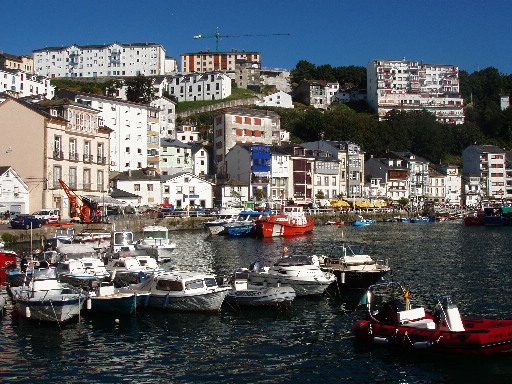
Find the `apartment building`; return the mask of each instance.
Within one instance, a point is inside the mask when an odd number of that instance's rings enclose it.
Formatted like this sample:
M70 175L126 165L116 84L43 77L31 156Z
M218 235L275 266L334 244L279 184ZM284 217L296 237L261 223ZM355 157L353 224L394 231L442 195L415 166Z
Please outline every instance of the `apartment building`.
M163 175L171 175L180 172L188 172L192 174L193 170L192 146L179 140L171 139L160 139L161 154L159 167Z
M29 205L31 212L45 208L59 208L64 218L69 218L69 201L59 182L61 178L71 187L79 193L95 196L103 196L108 189L109 171L108 160L110 130L104 127L98 115L98 111L85 105L64 100L45 101L38 105L16 99L10 98L0 104L0 130L2 134L2 143L9 147L9 152L3 159L13 167L28 186L30 193Z
M322 141L307 142L302 144L305 148L325 151L335 158L339 160L339 170L338 181L339 179L338 193L346 197L359 198L363 197L364 187L364 177L365 173L364 164L365 166L364 157L365 153L358 144L348 141L336 141L320 140Z
M464 149L462 153L463 165L464 174L470 174L480 177L481 189L484 197L490 199L499 199L512 197L507 191L506 184L507 179L506 170L506 152L497 146L489 145L471 145Z
M127 76L135 76L140 75L149 76L166 75L165 66L166 59L164 47L160 44L150 43L130 43L124 44L115 42L107 45L87 45L83 46L73 45L65 47L47 47L33 51L34 70L36 74L52 78L80 77Z
M161 131L159 117L159 109L145 104L131 102L104 96L69 90L58 90L58 97L69 99L99 111L99 115L102 120L102 125L112 129L110 152L110 160L111 171L121 172L130 169L138 169L147 168L149 164L156 165L159 161L159 136Z
M175 134L176 107L176 102L173 101L165 97L157 97L150 102L150 106L155 108L159 111L160 129L160 136L163 137L173 138Z
M258 52L249 52L233 50L230 52L203 52L187 53L181 54L181 70L183 73L192 72L206 72L213 71L234 72L235 70L237 60L243 60L251 62L261 63L261 54Z
M461 200L461 196L463 193L462 182L462 178L460 170L458 166L447 164L441 164L437 165L433 164L429 166L442 174L444 178L445 194L442 201L445 204L453 206L460 206L462 201Z
M142 206L154 206L162 203L162 181L161 177L155 169L151 168L142 168L144 169L129 170L121 172L112 178L112 187L125 192L128 192L128 195L136 195L138 203Z
M11 166L0 166L0 204L1 208L0 211L4 212L8 211L12 215L16 213L32 213L29 204L29 187Z
M262 100L255 103L258 106L278 107L285 108L294 108L291 95L282 91L280 91L264 96Z
M424 109L434 114L441 123L464 124L464 103L460 93L458 67L453 65L426 64L408 60L383 60L371 59L367 66L367 101L370 106L378 115L380 120L384 119L389 111L396 109L411 111Z
M0 53L0 67L8 68L9 69L20 70L26 73L32 74L34 73L33 58L28 55L14 55L7 53Z
M182 75L177 75L171 78L168 85L169 94L175 97L179 102L186 101L209 100L217 100L225 98L231 95L231 78L219 71L214 72L198 73L193 73Z
M42 76L37 76L23 71L19 69L13 69L0 67L0 92L8 92L12 95L17 97L38 96L48 99L53 99L55 92L55 87L50 84L50 79Z
M214 118L213 130L214 138L213 144L214 148L214 159L217 170L217 174L221 175L226 173L226 169L225 158L230 149L236 144L251 144L274 145L280 144L280 118L278 114L271 111L259 110L244 108L229 108Z

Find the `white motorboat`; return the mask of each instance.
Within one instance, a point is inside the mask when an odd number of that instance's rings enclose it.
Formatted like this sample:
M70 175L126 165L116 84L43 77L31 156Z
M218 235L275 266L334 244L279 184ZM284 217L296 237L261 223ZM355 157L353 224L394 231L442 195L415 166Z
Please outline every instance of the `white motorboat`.
M134 233L130 231L118 230L120 231L112 231L111 236L109 251L110 254L114 255L120 252L125 252L134 251L135 249Z
M104 225L95 223L88 225L80 232L74 236L74 241L78 243L87 243L95 245L102 248L110 245L111 235L111 231Z
M230 289L229 287L222 287L218 286L215 276L204 273L184 271L171 271L148 276L147 280L139 284L130 285L133 290L144 291L150 292L149 307L167 310L186 311L214 312L219 311L226 295Z
M224 231L224 227L226 223L235 222L238 216L242 210L241 208L224 208L220 210L220 211L215 220L204 223L204 227L208 230L211 235L218 235Z
M290 256L282 257L278 260L270 267L264 267L258 262L253 264L248 276L249 282L253 284L275 284L290 285L295 291L297 296L303 296L318 295L322 294L329 285L336 281L336 277L331 272L325 272L320 269L319 260L317 256L297 255L299 256Z
M142 238L138 240L135 244L135 249L140 249L149 250L155 252L155 257L163 256L165 252L172 252L176 248L176 244L172 243L169 238L169 231L167 227L161 226L153 225L144 227L142 231L143 231Z
M249 269L240 269L234 273L233 279L231 283L232 289L225 298L225 302L234 307L279 307L289 305L295 299L296 295L295 291L291 286L278 283L273 285L266 283L249 283L248 279Z
M145 292L135 291L123 288L115 288L111 283L103 283L97 285L89 295L87 302L87 309L93 312L103 312L121 315L129 315L134 313L141 308L147 305L147 302L149 298L149 293Z
M86 300L86 294L77 290L72 287L68 287L62 284L56 279L51 277L42 279L40 275L37 279L31 280L27 286L10 288L15 307L21 316L35 320L55 322L60 322L68 320L78 315Z
M74 241L75 237L75 228L69 228L57 227L54 236L48 240L45 246L45 250L55 250L61 245L66 244L70 244Z
M320 266L323 271L331 272L337 277L337 288L349 288L366 289L370 286L376 284L384 275L390 271L387 260L374 260L369 255L364 252L364 247L359 244L354 244L342 243L340 247L335 248L331 255L319 257Z
M165 270L160 267L155 259L147 255L137 255L138 250L133 252L129 252L123 257L123 253L117 254L118 257L112 257L107 260L106 265L106 269L112 274L112 280L118 285L124 286L135 283L140 282L141 276L163 272Z
M64 260L58 263L56 267L56 272L59 280L62 282L68 283L72 285L82 286L89 285L92 280L105 280L110 278L110 274L105 267L103 261L97 258L86 257L84 258Z

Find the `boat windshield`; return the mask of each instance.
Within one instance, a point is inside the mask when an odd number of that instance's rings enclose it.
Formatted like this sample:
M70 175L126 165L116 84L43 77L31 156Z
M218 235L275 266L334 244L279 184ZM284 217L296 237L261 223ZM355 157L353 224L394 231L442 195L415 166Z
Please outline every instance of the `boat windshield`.
M204 281L207 287L215 287L217 286L217 282L215 278L211 277L212 278L205 278Z
M168 235L169 234L165 231L145 231L144 233L144 237L150 239L166 239Z
M311 265L312 261L311 256L303 255L293 255L295 256L290 256L279 259L275 264L277 266L281 266L300 265Z

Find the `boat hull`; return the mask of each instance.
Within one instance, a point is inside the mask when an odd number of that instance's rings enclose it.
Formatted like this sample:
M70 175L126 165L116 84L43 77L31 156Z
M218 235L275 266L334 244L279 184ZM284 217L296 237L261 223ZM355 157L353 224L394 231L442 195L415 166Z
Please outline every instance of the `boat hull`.
M465 318L463 322L465 331L458 332L421 328L402 325L387 325L365 320L358 322L353 329L354 336L359 339L409 348L424 348L430 351L445 353L468 355L512 354L512 320L505 320L471 319Z
M291 278L270 273L252 272L248 276L249 282L254 285L265 285L265 284L277 286L278 285L287 285L293 288L297 297L302 296L314 296L323 294L324 292L331 283L335 282L335 279L323 279L313 278L309 279L301 278Z
M78 315L85 301L85 296L73 295L66 294L53 297L47 297L44 299L34 298L26 299L19 297L15 299L15 307L22 317L29 318L33 320L53 322L61 322L69 320Z
M211 292L192 295L183 295L179 293L151 293L150 296L148 306L153 308L176 311L207 312L218 312L220 309L225 297L228 292L228 288Z
M150 294L141 294L117 293L117 294L95 297L91 297L91 312L98 312L125 315L131 315L146 304Z
M379 270L349 270L345 271L327 268L322 268L322 269L335 275L336 279L335 287L339 289L366 289L370 286L377 283L386 275L390 268Z
M314 219L309 219L306 224L302 225L295 225L285 221L278 222L270 220L262 220L256 221L256 235L260 237L270 237L287 236L302 235L313 231L314 227Z
M252 307L274 307L288 305L295 299L296 294L293 288L289 286L281 286L279 287L270 287L258 289L237 290L233 290L226 295L225 302L233 306Z
M220 234L224 231L224 227L225 223L214 223L216 224L210 223L205 223L205 227L211 235L218 235Z

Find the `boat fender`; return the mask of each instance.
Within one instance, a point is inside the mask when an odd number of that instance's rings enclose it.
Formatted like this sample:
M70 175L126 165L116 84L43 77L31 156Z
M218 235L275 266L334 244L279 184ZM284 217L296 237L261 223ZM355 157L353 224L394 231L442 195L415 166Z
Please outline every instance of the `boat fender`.
M25 316L28 318L32 317L31 316L30 306L29 308L27 305L25 312Z
M87 310L91 310L92 306L92 301L90 297L88 297L86 301L86 306Z
M389 342L388 338L380 337L374 337L373 339L374 343L379 344L387 344Z
M416 349L423 349L430 348L432 346L432 342L428 341L424 341L426 342L414 342L413 344L413 348Z
M165 297L163 304L163 306L161 307L166 308L168 305L169 299L169 295L168 293Z

